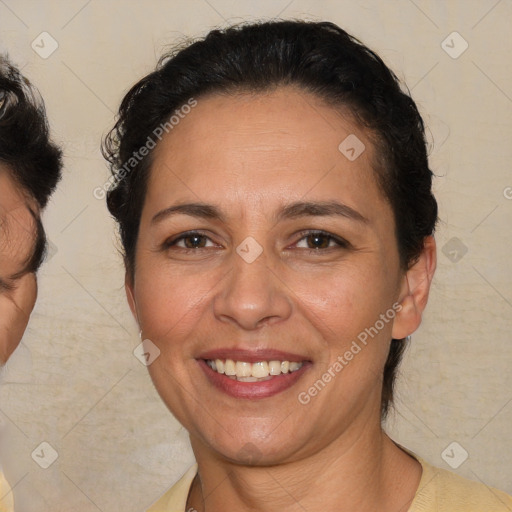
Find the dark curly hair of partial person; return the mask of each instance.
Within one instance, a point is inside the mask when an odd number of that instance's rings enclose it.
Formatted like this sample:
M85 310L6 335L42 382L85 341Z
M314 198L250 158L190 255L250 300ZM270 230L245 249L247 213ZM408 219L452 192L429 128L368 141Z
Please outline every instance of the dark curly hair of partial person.
M61 150L50 139L49 128L44 103L38 92L11 62L4 56L0 55L0 163L11 175L17 184L37 202L39 209L43 209L47 205L49 198L61 177L62 163ZM44 258L46 247L46 237L38 212L30 210L36 222L36 237L32 255L23 272L36 272Z
M377 54L335 24L328 22L290 21L250 23L212 31L202 39L187 43L162 57L156 69L133 86L121 103L117 123L104 140L103 152L111 167L113 185L107 193L107 206L119 225L128 273L133 275L139 225L152 158L152 151L129 172L119 175L118 171L144 145L153 131L191 98L197 100L202 96L213 93L227 95L241 91L262 92L286 85L293 85L322 99L334 108L352 116L363 127L367 129L376 149L375 176L394 213L397 241L402 267L406 270L416 261L423 248L426 237L433 234L437 220L437 203L432 193L433 174L429 168L424 124L416 106L395 75ZM406 345L405 340L393 340L384 370L381 409L384 418L393 399L393 388L396 372Z

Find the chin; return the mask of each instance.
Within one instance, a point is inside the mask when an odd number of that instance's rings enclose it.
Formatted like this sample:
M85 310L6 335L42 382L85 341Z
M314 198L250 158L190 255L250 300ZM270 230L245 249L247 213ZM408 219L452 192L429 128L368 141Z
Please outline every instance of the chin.
M283 461L293 459L300 448L297 444L300 441L294 436L287 435L283 436L278 436L270 430L270 434L262 434L261 430L243 434L239 430L233 437L226 432L223 438L210 439L206 438L206 444L221 457L235 464L251 466L268 466L282 463Z

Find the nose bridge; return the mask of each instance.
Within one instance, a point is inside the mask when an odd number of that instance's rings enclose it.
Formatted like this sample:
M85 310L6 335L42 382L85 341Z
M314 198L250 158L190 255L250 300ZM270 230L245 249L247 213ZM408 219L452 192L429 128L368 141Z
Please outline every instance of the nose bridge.
M255 329L265 322L273 322L287 318L291 311L291 304L286 292L286 288L275 272L271 268L272 264L270 251L266 251L254 240L249 237L236 248L231 255L230 262L232 269L215 299L214 310L216 317L222 320L234 322L244 329Z

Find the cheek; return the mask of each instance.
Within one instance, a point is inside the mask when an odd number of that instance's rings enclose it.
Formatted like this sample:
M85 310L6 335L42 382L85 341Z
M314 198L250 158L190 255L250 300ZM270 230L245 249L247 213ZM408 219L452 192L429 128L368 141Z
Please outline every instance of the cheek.
M368 261L355 264L344 264L332 269L327 269L321 274L317 274L306 279L298 274L295 279L295 283L290 285L298 299L298 303L303 305L304 314L324 332L325 338L342 342L354 337L367 327L374 324L381 314L391 307L393 300L391 280L382 271L381 264L378 259L368 258Z
M189 333L197 326L199 317L203 315L216 285L222 279L222 274L217 271L199 273L190 267L190 271L181 267L141 260L141 264L137 268L135 279L135 295L138 317L144 332L144 336L151 339L155 342L180 338Z
M368 261L365 265L351 267L347 266L320 279L303 280L301 287L297 286L296 290L302 309L300 314L307 318L308 322L321 337L323 347L318 347L317 367L308 385L301 390L307 393L311 390L319 408L332 407L332 394L343 399L345 404L340 407L338 413L343 415L352 407L358 407L358 402L363 403L378 389L383 367L389 350L389 342L391 338L392 320L382 321L380 316L390 311L394 314L392 307L394 300L390 277L382 273L381 259L375 259L373 263ZM313 389L318 379L328 382L328 393L317 393L318 388Z

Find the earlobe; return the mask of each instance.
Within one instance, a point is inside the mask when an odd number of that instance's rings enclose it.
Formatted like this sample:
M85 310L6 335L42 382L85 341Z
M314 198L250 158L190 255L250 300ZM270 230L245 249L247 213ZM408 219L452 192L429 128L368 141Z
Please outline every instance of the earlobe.
M132 278L126 272L125 279L125 291L128 303L131 311L137 323L138 325L139 323L136 302L135 298L134 283Z
M436 266L436 244L433 235L425 238L423 249L417 261L404 274L400 293L399 302L402 308L397 314L393 325L392 336L395 339L402 339L412 334L419 326L428 301L429 292Z

